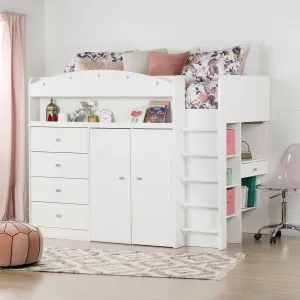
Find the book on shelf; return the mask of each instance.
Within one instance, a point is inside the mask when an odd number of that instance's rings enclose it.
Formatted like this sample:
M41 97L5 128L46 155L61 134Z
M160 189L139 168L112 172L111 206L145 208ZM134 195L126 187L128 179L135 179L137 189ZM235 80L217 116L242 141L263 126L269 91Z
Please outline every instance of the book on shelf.
M242 186L241 188L242 190L242 194L241 192L242 198L242 209L244 209L248 207L248 190L249 190L247 186Z
M146 112L144 120L144 123L168 123L169 121L169 115L170 101L150 101L149 105Z
M142 108L138 108L131 111L131 123L143 123L145 115L146 109Z

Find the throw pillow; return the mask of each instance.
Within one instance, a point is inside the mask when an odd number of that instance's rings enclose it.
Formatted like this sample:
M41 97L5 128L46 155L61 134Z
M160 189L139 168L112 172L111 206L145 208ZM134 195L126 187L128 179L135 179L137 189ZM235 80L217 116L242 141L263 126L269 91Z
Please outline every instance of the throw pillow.
M91 70L123 70L123 66L122 64L112 63L105 63L101 61L92 60L84 58L77 57L75 67L76 71Z
M149 66L148 75L157 76L165 76L180 75L180 74L185 63L190 54L189 50L187 52L179 54L174 54L158 53L152 52L154 53L150 53L149 62Z
M105 64L116 64L119 66L116 68L123 68L123 64L122 59L123 61L122 54L124 53L118 52L81 52L83 53L78 53L75 58L72 59L72 60L66 68L64 72L65 73L67 73L77 71L76 68L76 60L79 56L79 58L83 58L95 61L100 61L104 63Z
M183 69L182 74L186 76L186 82L205 82L214 80L218 80L219 76L226 75L241 75L244 69L249 51L249 45L243 45L221 50L209 52L201 52L199 51L191 55L187 61Z
M166 49L156 49L158 50L143 51L139 51L129 52L123 53L123 57L124 71L134 72L137 73L146 74L148 73L149 61L149 57L151 52L155 52L168 53Z

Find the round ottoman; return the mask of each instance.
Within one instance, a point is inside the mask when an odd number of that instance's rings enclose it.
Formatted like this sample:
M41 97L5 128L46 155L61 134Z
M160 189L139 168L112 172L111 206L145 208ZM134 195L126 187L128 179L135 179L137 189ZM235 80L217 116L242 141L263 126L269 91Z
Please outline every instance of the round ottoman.
M29 224L18 222L9 221L7 222L0 222L0 267L14 267L27 265L39 262L42 256L43 250L43 238L40 230L36 227Z

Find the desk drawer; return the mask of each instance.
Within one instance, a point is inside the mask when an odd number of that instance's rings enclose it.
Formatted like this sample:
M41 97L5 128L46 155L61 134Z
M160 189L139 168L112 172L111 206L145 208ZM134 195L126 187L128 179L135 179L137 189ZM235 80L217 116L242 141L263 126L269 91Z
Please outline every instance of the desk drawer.
M31 152L31 176L36 177L54 177L71 178L79 178L88 179L88 154L55 153L35 152Z
M243 162L241 168L241 177L243 178L265 174L268 172L268 165L266 160L259 160L255 161Z
M31 205L31 222L37 226L53 228L67 229L88 230L89 228L89 205L60 204L48 203L44 203L32 202Z
M74 179L54 178L32 177L31 180L31 201L34 202L62 203L85 204L88 204L88 180L84 179Z
M31 151L57 152L88 153L88 132L86 128L58 128L36 127L31 127Z

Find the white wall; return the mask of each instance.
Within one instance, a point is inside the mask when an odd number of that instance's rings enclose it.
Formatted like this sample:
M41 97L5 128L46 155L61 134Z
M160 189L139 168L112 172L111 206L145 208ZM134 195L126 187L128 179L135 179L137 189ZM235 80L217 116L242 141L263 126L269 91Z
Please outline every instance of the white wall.
M29 78L32 76L45 76L45 0L0 0L0 11L2 10L22 13L27 14L27 77Z
M114 51L130 49L149 49L166 47L170 50L183 50L199 46L203 49L209 49L233 45L247 41L254 43L247 73L253 75L257 74L272 75L272 112L271 135L271 169L275 165L283 151L291 142L300 142L300 89L299 78L300 62L298 58L300 51L300 19L299 15L300 7L300 0L291 0L283 2L279 0L226 0L211 1L203 0L187 0L183 1L161 0L144 1L140 0L46 0L46 74L51 75L61 73L69 61L78 51ZM297 198L291 204L290 221L300 224L300 203ZM277 219L276 211L280 208L279 204L276 200L271 202L270 207L271 214L270 219Z

